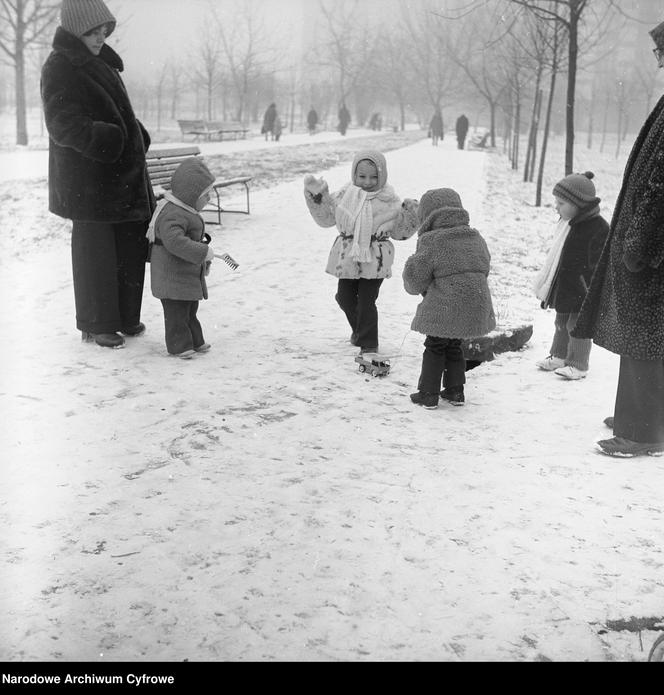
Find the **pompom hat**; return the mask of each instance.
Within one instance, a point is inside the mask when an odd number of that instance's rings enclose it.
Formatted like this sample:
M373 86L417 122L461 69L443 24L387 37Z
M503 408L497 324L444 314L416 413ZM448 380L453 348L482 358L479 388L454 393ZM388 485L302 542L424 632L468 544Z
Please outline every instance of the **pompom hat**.
M649 33L656 45L660 50L664 50L664 22L662 22L649 32Z
M582 174L570 174L559 181L553 188L553 195L566 201L571 203L582 210L598 204L601 199L596 196L596 189L591 179L594 178L594 174L589 171Z
M171 188L172 194L184 203L193 208L199 197L213 184L215 179L203 161L198 157L189 157L180 164L173 174L171 180Z
M116 27L116 19L102 0L63 0L61 7L61 25L63 29L79 38L94 28L104 25L108 25L108 37Z

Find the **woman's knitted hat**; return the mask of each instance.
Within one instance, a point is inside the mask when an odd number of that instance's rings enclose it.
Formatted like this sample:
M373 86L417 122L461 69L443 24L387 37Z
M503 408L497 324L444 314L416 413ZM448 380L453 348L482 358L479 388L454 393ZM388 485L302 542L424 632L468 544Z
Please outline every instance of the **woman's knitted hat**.
M102 0L63 0L61 8L61 25L63 29L79 38L92 29L104 25L108 25L108 37L116 27L116 19Z
M419 202L418 215L420 223L424 222L429 216L433 212L443 208L456 208L463 209L462 202L458 193L451 188L429 189L421 198Z
M171 177L171 188L172 194L185 204L194 207L197 200L214 182L215 178L211 173L203 161L198 157L193 156L186 159L180 164Z
M659 49L664 50L664 21L650 31L649 33L656 45Z
M378 151L370 150L366 150L358 153L355 157L352 164L351 177L352 182L354 182L357 168L360 161L365 160L371 161L376 167L378 174L378 189L382 189L386 185L387 179L387 169L386 160L383 154Z
M580 209L584 209L598 204L601 199L596 196L596 189L591 179L595 177L592 171L588 171L582 174L571 174L565 177L556 184L553 189L553 195L573 204Z

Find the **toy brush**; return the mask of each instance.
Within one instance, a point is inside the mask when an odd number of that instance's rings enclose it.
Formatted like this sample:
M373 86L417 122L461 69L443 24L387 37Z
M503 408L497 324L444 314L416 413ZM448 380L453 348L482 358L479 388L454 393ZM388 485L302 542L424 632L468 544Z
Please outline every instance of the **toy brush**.
M214 257L223 260L233 271L239 267L239 263L232 258L228 253L218 254L214 253Z

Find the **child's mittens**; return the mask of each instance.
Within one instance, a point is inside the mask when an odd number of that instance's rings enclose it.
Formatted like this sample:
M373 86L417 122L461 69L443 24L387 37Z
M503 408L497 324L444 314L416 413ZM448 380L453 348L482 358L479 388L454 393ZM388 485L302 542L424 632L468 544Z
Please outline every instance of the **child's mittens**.
M407 211L411 213L417 214L419 206L419 201L415 200L416 199L405 198L402 203L402 207Z
M314 203L319 204L322 202L322 198L324 193L328 192L328 183L322 178L318 179L309 173L304 179L304 183L305 195L309 197Z
M214 251L212 247L208 244L208 248L207 253L204 264L205 266L205 276L209 276L211 265L212 260L214 257Z

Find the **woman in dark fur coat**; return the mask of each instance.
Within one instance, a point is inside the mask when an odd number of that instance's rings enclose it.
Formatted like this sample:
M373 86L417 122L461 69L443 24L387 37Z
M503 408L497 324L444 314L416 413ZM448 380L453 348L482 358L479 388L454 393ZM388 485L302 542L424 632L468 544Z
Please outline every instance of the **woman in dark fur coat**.
M146 329L140 320L147 249L145 234L155 203L147 171L145 154L150 142L149 136L135 116L120 74L123 69L122 61L116 52L104 43L117 24L103 0L64 0L61 7L61 26L56 30L52 51L42 68L41 91L49 137L49 210L55 214L73 221L71 245L77 328L82 331L83 339L105 347L124 347L124 335L138 335Z
M659 101L641 129L627 162L622 185L615 207L609 234L572 336L593 339L595 343L621 356L614 415L604 422L613 429L614 437L597 442L600 452L612 456L637 456L664 453L664 96ZM657 46L654 50L660 68L664 66L664 21L649 33Z

